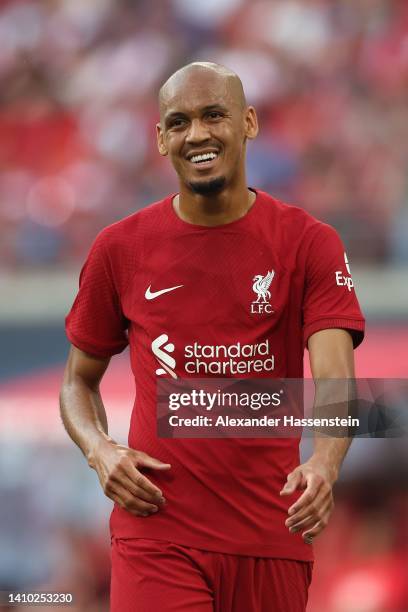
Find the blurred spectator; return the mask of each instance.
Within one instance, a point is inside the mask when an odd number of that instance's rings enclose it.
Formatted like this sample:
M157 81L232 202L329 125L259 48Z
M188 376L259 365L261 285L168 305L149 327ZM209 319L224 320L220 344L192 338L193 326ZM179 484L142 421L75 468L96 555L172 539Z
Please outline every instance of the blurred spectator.
M344 487L338 498L338 508L324 536L316 545L316 554L317 558L315 576L312 586L309 605L310 612L401 612L408 609L407 530L406 514L408 497L396 488L384 487L384 482L374 478L372 482L362 479Z

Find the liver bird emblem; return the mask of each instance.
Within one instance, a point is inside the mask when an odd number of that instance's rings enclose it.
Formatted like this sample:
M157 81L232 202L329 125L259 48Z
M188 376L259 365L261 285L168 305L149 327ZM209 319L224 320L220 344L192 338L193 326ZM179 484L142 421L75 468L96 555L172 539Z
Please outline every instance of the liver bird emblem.
M267 303L271 296L269 289L275 274L274 270L266 272L268 273L264 276L260 275L256 275L253 279L254 283L252 289L257 294L257 298L255 303Z

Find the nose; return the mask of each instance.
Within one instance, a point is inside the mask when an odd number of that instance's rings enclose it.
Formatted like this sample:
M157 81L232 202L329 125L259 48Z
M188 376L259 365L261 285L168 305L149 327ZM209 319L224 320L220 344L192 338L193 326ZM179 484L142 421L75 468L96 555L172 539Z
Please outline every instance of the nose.
M210 136L208 129L204 122L197 118L192 120L186 137L186 142L190 144L201 142L208 140Z

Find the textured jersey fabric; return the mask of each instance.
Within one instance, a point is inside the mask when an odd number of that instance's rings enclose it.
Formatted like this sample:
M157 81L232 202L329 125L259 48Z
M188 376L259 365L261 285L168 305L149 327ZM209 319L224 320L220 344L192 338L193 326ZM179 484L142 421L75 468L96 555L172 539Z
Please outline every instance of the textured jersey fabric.
M67 337L76 347L94 356L107 357L122 351L129 343L132 370L136 381L136 399L130 423L129 446L173 465L169 472L148 471L148 477L161 488L167 501L166 507L148 518L136 517L116 505L111 518L112 535L119 538L151 538L222 553L312 560L312 551L299 534L290 534L284 524L288 508L300 494L280 498L279 493L289 472L299 463L298 439L160 439L156 432L156 380L160 377L257 377L298 378L303 376L303 350L310 335L321 329L340 328L349 330L357 347L364 335L364 321L354 291L343 246L335 230L296 207L281 202L258 190L256 200L246 215L236 221L217 227L204 227L183 222L173 210L172 195L101 231L80 274L80 290L66 321ZM166 363L153 354L152 343L167 341L169 358ZM269 277L267 292L255 283Z

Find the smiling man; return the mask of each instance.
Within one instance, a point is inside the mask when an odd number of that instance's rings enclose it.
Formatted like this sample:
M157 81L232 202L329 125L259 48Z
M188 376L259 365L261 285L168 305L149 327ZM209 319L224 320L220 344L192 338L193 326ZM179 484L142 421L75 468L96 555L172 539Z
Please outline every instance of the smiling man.
M156 418L156 381L162 377L181 378L221 375L228 378L302 378L304 346L308 347L314 378L345 378L354 377L353 348L363 339L364 321L351 283L339 285L336 274L351 278L342 243L334 230L296 207L289 206L260 191L247 187L245 168L246 142L258 134L255 108L247 105L240 78L223 66L199 62L181 68L160 88L160 123L156 126L159 153L169 157L179 178L179 191L103 230L94 243L81 274L79 293L67 318L66 330L72 345L61 394L61 413L66 429L96 471L105 494L116 503L111 518L112 552L112 612L182 612L300 612L305 610L313 560L311 542L326 526L333 507L332 489L350 440L317 438L311 458L299 466L299 439L159 439ZM109 437L106 416L98 386L113 355L122 351L129 343L137 394L130 426L128 448Z
M180 179L180 200L183 202L192 195L221 197L226 204L230 198L229 190L233 189L242 197L247 191L245 176L245 142L247 138L254 138L258 131L256 114L253 107L247 107L241 81L235 74L223 67L210 64L193 64L175 73L161 88L159 97L161 121L157 127L159 150L162 155L169 155L173 165ZM220 214L220 206L213 202L212 207ZM248 208L246 198L244 208ZM189 126L187 136L185 130ZM233 205L229 202L228 209Z

